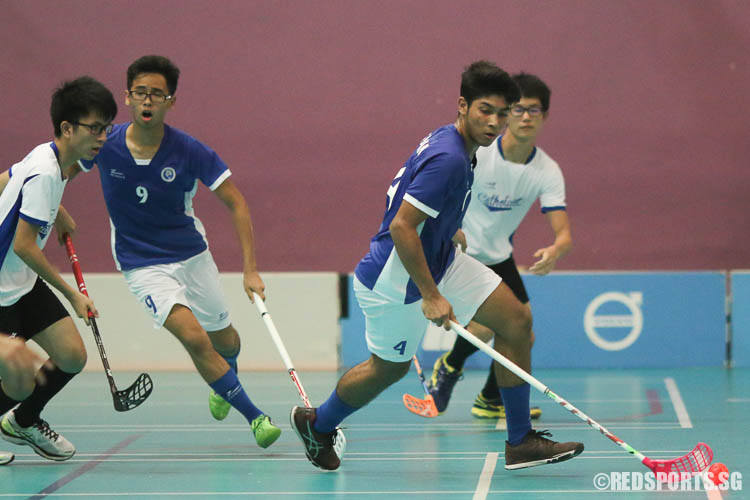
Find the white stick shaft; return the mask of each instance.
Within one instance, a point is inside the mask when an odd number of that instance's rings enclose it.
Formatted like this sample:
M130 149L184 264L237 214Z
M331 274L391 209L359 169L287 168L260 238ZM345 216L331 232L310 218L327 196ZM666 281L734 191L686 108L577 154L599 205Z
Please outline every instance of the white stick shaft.
M617 437L595 421L567 401L556 394L538 380L480 340L456 322L451 321L451 327L455 333L459 335L533 387L559 404L618 445L633 455L641 461L644 461L645 456Z
M307 407L311 406L307 395L298 377L297 376L290 357L267 309L261 297L256 293L254 293L254 303L259 311L269 333L291 377L294 382L303 401Z

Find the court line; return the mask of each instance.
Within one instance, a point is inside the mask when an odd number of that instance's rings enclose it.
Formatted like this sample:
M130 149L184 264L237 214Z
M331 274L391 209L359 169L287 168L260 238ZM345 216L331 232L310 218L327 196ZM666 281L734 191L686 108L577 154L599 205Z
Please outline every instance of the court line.
M487 453L485 459L484 463L475 492L474 493L473 500L485 500L487 496L495 469L498 458L498 452L494 452L492 453Z
M663 379L678 418L681 428L692 428L693 426L679 390L674 379L670 377Z
M45 488L29 498L29 500L36 500L45 498L48 495L55 492L62 487L94 468L102 462L106 460L142 436L142 434L137 434L129 437L107 450L96 458L87 462L82 466L74 470L65 476L51 484Z

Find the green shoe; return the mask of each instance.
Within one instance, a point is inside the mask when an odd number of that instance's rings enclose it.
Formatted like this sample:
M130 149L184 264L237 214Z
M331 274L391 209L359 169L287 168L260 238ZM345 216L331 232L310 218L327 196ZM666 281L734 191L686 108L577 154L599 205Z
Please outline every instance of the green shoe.
M281 429L273 424L267 415L261 414L252 421L251 425L254 436L258 445L263 448L267 448L277 440L281 433Z
M493 400L485 398L480 391L471 409L471 413L474 417L484 419L505 419L506 415L504 407L501 400ZM538 407L530 407L530 418L533 420L539 419L542 413L541 409Z
M231 404L226 401L219 395L212 390L209 396L209 408L212 415L214 419L219 420L224 420L227 416L231 408Z

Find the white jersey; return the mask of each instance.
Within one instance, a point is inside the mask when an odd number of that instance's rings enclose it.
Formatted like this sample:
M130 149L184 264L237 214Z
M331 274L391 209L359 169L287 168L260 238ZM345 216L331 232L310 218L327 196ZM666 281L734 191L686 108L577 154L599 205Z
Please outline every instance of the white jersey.
M10 178L8 183L0 196L0 306L10 306L31 290L38 276L14 253L13 246L19 218L41 228L38 234L37 243L40 249L44 248L55 220L67 180L62 178L62 173L57 157L57 149L54 143L46 143L36 147L20 162L13 165L9 171Z
M467 253L487 265L494 265L510 258L513 250L512 243L513 235L531 206L538 197L543 213L566 209L564 179L558 164L540 148L536 147L525 164L514 163L504 159L501 147L501 136L489 147L480 147L477 153L477 165L472 189L473 199L464 218L462 227L467 241Z

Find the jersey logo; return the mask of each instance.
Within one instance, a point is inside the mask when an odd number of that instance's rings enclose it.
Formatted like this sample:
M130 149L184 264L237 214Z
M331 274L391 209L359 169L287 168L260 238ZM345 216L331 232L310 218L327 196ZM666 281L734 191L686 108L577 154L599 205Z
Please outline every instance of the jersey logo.
M480 193L478 196L479 201L488 208L489 212L504 211L509 211L516 207L520 206L523 201L523 197L512 199L507 195L503 198L497 195L488 195L484 193Z
M163 181L167 182L171 182L175 179L176 175L176 174L175 170L171 167L166 167L162 169L161 173L161 177Z
M125 175L124 173L119 171L116 169L112 168L111 170L110 168L110 176L116 178L121 179L125 179Z

